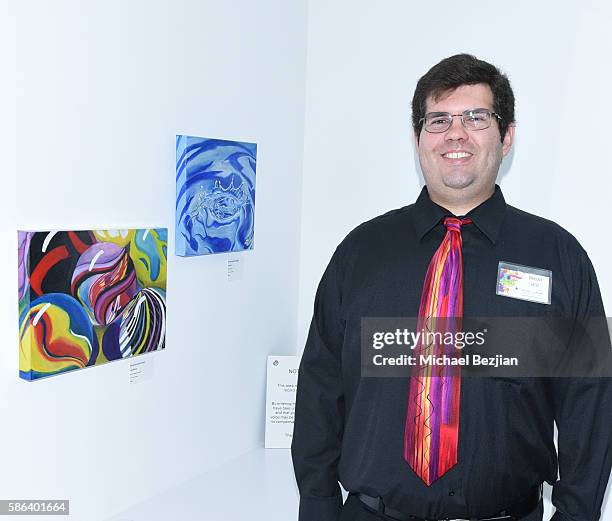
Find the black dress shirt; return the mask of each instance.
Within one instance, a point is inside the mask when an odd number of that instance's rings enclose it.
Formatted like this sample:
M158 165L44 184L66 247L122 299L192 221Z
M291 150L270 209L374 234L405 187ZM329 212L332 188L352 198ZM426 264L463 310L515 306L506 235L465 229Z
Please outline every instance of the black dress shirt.
M424 187L416 203L387 213L358 226L337 247L317 289L313 317L299 371L292 454L300 496L300 521L337 521L343 505L338 481L347 490L382 498L388 507L427 519L482 517L518 502L545 481L553 486L554 521L594 521L598 520L612 462L612 379L604 378L462 378L457 464L427 487L403 459L403 439L410 378L362 378L360 373L361 317L416 317L426 270L445 233L442 218L452 213L431 201ZM464 316L524 317L547 315L576 318L605 315L596 277L590 259L574 237L555 223L507 205L497 184L493 196L466 214L474 223L462 226L464 293ZM496 295L498 261L552 270L551 304L543 304ZM554 444L554 421L558 428L558 454Z

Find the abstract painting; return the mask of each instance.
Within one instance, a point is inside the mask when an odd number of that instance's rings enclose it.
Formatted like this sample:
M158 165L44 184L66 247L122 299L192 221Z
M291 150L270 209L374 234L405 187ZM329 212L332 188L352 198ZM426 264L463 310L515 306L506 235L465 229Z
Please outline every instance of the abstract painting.
M165 348L166 314L167 229L146 229L69 231L18 231L19 362L19 375L26 380L33 380Z
M253 249L254 237L255 184L256 166L256 144L251 143L178 135L176 139L176 240L175 253L180 256L193 256Z

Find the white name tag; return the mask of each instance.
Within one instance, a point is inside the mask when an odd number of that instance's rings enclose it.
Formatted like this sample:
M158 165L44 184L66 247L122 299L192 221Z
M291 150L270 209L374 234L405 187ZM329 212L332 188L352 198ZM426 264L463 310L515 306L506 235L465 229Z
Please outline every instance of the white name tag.
M551 304L552 272L553 271L500 261L498 267L496 290L497 295L529 301L545 304Z

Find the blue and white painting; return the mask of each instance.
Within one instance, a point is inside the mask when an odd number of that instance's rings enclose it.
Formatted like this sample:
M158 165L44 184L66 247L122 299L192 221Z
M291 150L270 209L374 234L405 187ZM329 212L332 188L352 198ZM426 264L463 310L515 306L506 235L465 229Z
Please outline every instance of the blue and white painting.
M176 139L176 228L175 253L180 256L193 256L253 249L254 237L255 184L257 144L243 142L179 135Z

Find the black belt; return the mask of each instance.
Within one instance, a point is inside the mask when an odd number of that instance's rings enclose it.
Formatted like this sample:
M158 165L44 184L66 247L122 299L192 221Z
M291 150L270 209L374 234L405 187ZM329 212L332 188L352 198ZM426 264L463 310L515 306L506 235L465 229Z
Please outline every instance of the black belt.
M473 518L443 518L446 519L465 519L469 521L490 521L506 519L520 519L527 516L538 506L541 498L541 486L533 492L525 499L500 512L493 516L481 518L471 517ZM399 521L435 521L430 519L425 519L404 513L388 507L383 503L382 498L377 498L361 493L356 494L362 502L373 511Z

